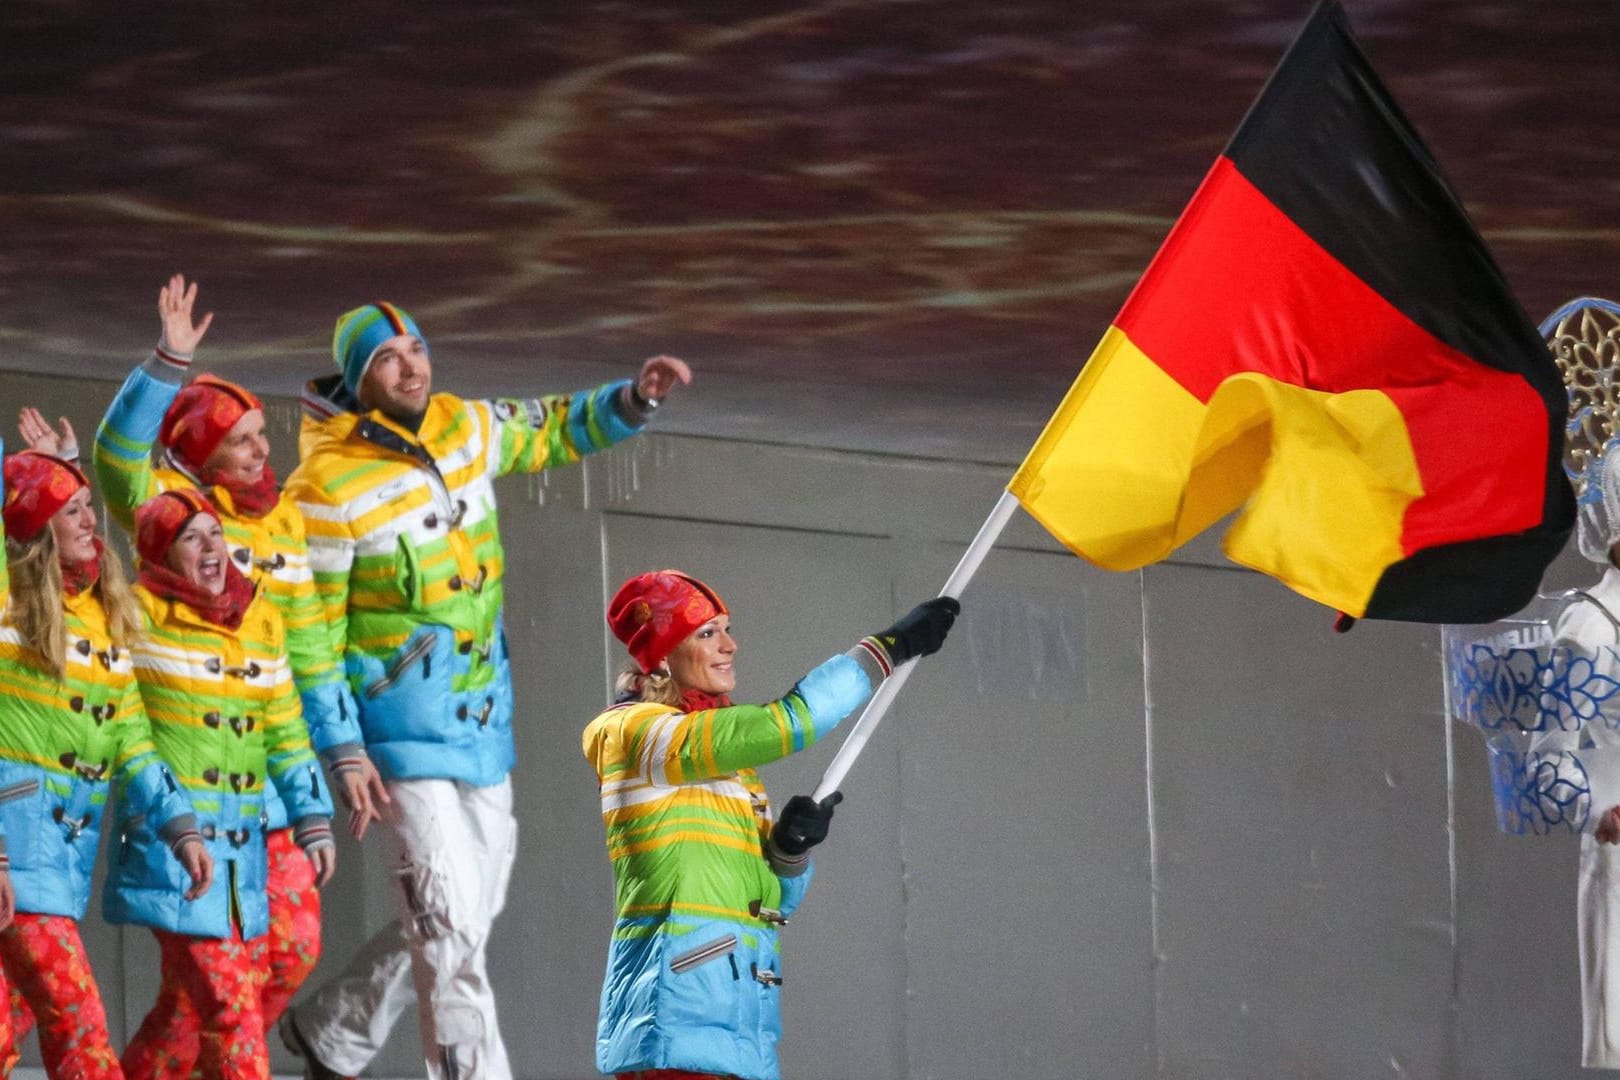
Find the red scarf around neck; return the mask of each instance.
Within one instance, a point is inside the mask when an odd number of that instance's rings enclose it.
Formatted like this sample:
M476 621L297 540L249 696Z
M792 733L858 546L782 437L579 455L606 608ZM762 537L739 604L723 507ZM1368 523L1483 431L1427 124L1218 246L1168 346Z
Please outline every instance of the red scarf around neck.
M233 632L238 629L255 593L254 586L227 557L225 561L226 585L218 595L210 593L166 566L143 561L139 574L139 582L156 596L185 604L210 623Z
M277 504L281 495L273 469L267 461L258 480L249 485L233 478L228 478L210 469L198 470L197 480L210 487L218 485L230 493L236 512L255 519L265 517Z
M79 562L71 562L67 560L59 560L63 579L64 590L70 595L76 595L94 587L99 580L101 572L101 558L104 548L103 540L99 536L94 538L95 554L92 558Z
M724 694L716 695L697 690L683 690L682 695L682 704L685 711L690 712L728 707L732 704L729 695Z

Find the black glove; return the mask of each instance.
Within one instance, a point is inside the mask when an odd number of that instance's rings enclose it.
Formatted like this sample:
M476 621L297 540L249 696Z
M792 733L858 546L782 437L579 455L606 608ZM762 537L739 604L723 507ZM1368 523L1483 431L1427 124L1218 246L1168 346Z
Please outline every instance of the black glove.
M932 655L941 648L954 621L961 609L960 603L955 597L938 597L917 605L890 628L875 635L896 666L913 657Z
M826 839L835 807L844 797L836 790L818 804L810 795L796 795L788 800L772 831L772 843L776 849L788 856L798 856Z

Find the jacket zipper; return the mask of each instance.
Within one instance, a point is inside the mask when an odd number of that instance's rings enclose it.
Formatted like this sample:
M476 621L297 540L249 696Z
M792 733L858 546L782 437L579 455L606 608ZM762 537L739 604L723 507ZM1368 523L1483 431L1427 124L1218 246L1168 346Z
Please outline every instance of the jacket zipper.
M40 783L38 779L28 779L8 785L0 789L0 803L8 802L25 797L37 791Z

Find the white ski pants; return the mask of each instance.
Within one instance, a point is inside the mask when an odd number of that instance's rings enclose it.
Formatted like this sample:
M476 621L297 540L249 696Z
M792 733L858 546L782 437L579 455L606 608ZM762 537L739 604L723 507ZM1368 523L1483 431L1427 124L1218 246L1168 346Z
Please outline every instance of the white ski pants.
M509 779L485 788L448 780L430 779L388 782L392 803L383 809L401 889L402 918L377 933L338 977L328 982L296 1010L296 1024L324 1065L346 1075L358 1075L380 1050L400 1013L416 998L427 1074L430 1080L510 1080L512 1074L496 1019L496 1005L485 967L490 926L503 908L517 844Z

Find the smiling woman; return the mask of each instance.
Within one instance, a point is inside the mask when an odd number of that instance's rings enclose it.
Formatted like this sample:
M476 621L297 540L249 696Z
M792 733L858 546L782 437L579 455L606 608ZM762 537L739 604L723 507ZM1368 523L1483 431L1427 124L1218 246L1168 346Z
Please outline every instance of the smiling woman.
M162 950L162 984L157 1002L124 1052L124 1074L136 1078L165 1075L170 1063L192 1056L201 1075L236 1078L268 1075L263 984L268 962L270 915L266 790L279 792L318 884L326 884L335 865L329 797L302 721L287 654L285 627L275 603L238 570L226 549L222 525L212 504L199 491L173 488L149 499L135 513L140 599L147 618L147 635L134 648L134 669L159 748L197 811L202 838L220 869L221 887L199 898L183 891L172 867L137 819L122 820L123 849L109 876L108 921L151 927Z
M778 1077L780 954L777 931L802 901L811 877L809 850L825 839L839 792L821 802L795 795L776 819L755 768L814 744L864 701L898 663L939 650L960 608L953 597L923 602L892 627L814 668L782 698L764 705L733 705L735 642L728 608L712 587L677 570L638 574L625 582L608 605L607 622L635 665L619 681L619 702L585 728L582 748L598 774L604 825L621 903L610 949L597 1032L597 1067L605 1073L640 1076L651 1070L670 1080L716 1076L768 1080Z
M156 753L132 671L131 647L140 634L140 613L116 558L97 536L88 480L76 464L71 427L54 430L32 409L24 409L20 428L32 448L4 461L4 559L0 563L0 679L9 689L0 699L0 949L6 975L25 1003L14 1012L19 1030L12 1033L6 1010L0 1008L0 1073L15 1063L13 1033L19 1039L34 1020L49 1075L95 1078L119 1075L119 1063L109 1041L104 1008L80 938L106 805L113 783L121 784L120 806L143 820L155 853L196 890L205 889L212 870L191 809Z
M164 561L168 567L208 594L216 597L225 590L226 583L225 568L228 563L223 531L218 519L208 514L194 514L173 540Z
M191 376L190 365L213 320L212 312L195 317L199 285L176 273L160 290L157 302L161 331L157 349L125 379L96 434L93 460L110 515L129 529L137 507L161 492L194 489L206 498L213 513L192 518L162 561L163 569L194 577L204 596L217 596L228 580L226 559L276 606L285 626L287 654L311 742L326 762L350 811L350 829L358 837L377 816L371 798L387 799L362 747L351 693L332 652L309 561L304 520L296 505L284 495L268 459L270 448L261 399L241 385L208 373ZM321 952L320 897L310 865L298 849L286 806L272 788L264 792L269 856L270 974L261 995L266 1024L274 1021L316 964ZM178 1071L188 1069L198 1054L196 1014L181 1008L164 1040Z

